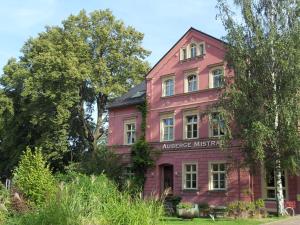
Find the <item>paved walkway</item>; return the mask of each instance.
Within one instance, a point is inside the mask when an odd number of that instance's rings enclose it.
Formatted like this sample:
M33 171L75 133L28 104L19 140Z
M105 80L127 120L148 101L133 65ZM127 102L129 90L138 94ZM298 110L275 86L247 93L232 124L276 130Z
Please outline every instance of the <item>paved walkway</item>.
M300 215L298 215L287 219L285 219L278 221L267 223L264 225L300 225Z

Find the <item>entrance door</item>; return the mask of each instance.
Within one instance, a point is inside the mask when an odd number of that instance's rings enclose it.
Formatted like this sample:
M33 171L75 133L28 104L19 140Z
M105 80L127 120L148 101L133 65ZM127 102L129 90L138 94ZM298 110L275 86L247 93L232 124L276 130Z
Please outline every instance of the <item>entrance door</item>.
M172 193L173 189L173 166L171 165L164 165L162 169L163 174L162 179L163 177L162 183L162 187L163 191L169 188L172 190L170 190L170 194Z

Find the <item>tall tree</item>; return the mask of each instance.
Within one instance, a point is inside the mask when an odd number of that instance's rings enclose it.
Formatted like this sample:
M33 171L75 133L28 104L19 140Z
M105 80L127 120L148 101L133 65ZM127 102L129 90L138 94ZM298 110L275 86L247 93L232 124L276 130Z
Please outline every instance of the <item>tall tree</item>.
M97 149L98 140L105 134L105 116L106 106L109 100L125 92L131 87L142 80L149 67L148 63L143 60L150 53L142 47L143 34L137 31L133 27L125 26L123 22L115 18L109 10L99 10L88 14L83 10L77 15L72 15L62 22L62 26L47 27L45 31L41 33L35 38L30 38L24 45L22 49L22 55L19 60L11 59L4 68L4 73L0 81L0 87L5 97L12 101L14 110L14 118L9 120L5 118L7 126L3 126L0 149L0 161L4 163L6 159L17 158L25 146L36 147L41 147L54 167L61 168L70 159L69 154L76 150L80 152L87 150L93 152Z
M299 0L257 0L253 1L247 0L234 0L235 5L239 8L241 13L237 15L232 12L225 0L218 0L218 7L220 11L220 16L227 31L226 40L228 44L227 62L234 70L234 78L229 78L220 103L228 122L228 138L241 138L246 161L254 167L259 162L264 163L265 167L270 167L274 169L276 184L277 211L280 216L284 214L284 203L283 190L281 178L283 169L287 169L291 172L299 171L300 161L300 137L298 127L298 122L300 118L300 53ZM239 132L231 132L229 124L233 119Z

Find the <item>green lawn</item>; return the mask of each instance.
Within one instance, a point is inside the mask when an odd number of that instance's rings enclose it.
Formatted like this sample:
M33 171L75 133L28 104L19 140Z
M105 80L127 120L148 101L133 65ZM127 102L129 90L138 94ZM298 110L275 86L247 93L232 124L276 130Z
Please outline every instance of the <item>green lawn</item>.
M255 219L240 219L236 220L230 219L218 219L214 222L212 219L208 218L196 218L191 221L192 220L183 220L179 218L173 217L166 217L161 223L161 225L210 225L214 224L223 225L257 225L278 220L278 218L274 217L275 218Z

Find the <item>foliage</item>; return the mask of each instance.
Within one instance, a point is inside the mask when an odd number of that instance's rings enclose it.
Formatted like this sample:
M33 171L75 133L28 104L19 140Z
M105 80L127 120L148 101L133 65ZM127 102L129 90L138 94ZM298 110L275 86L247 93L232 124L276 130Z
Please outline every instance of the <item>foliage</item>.
M177 206L178 209L190 209L194 208L193 204L188 202L180 202Z
M120 156L116 154L105 146L101 145L102 146L98 146L97 150L93 152L87 152L83 153L83 156L81 161L79 165L78 171L85 174L90 175L94 174L95 175L105 174L108 178L112 179L118 183L122 182L120 181L122 174L122 167L121 163Z
M26 146L33 147L41 147L47 160L55 170L62 170L70 161L74 162L80 161L81 153L87 151L96 151L99 140L106 135L106 106L109 100L124 93L130 88L141 81L149 67L145 60L149 53L141 46L144 35L132 27L124 25L122 21L116 19L109 10L97 10L89 14L82 10L78 15L72 15L62 22L61 26L48 27L35 38L30 38L24 45L21 51L22 55L18 60L14 59L9 60L0 79L0 103L5 102L1 107L0 118L0 170L2 175L8 175L11 169L15 166L22 151ZM96 120L94 120L92 115L96 115ZM14 113L5 113L1 111Z
M300 65L300 51L299 47L300 41L299 1L293 0L282 1L278 0L260 0L256 1L238 0L234 1L241 13L237 16L233 14L225 0L218 0L219 13L227 32L225 39L227 43L227 54L226 58L229 68L234 70L234 77L227 77L226 84L219 107L224 113L228 125L232 120L236 125L227 130L228 138L241 139L246 161L251 168L256 168L258 164L263 163L275 169L278 213L283 215L283 195L281 179L281 170L287 168L292 172L300 171L300 138L298 126L300 115Z
M262 215L260 216L265 216L266 213L264 201L263 199L258 199L258 200L251 202L241 201L237 201L229 203L227 207L227 212L229 217L240 218L250 217L257 216Z
M134 180L135 178L134 182L139 188L140 186L142 190L143 189L146 178L147 169L155 164L154 163L153 157L151 154L151 150L152 148L149 143L142 139L139 139L137 142L132 145L131 152L132 150L131 156L132 154L133 172L135 173Z
M10 205L10 195L8 189L7 191L3 184L1 182L0 185L0 225L5 224L6 221L9 213Z
M15 224L30 225L41 225L45 224L60 225L73 225L96 224L118 225L122 224L131 225L151 225L158 224L162 217L163 209L161 203L150 200L145 201L139 198L133 198L126 193L122 193L118 191L116 186L103 175L89 177L85 175L76 174L76 179L69 183L61 183L59 192L55 198L54 198L38 211L35 211L20 218Z
M40 149L35 149L34 152L28 147L22 156L18 166L14 172L14 176L13 180L14 184L22 194L24 194L33 205L40 206L46 202L50 198L55 194L56 188L55 180L49 168L44 159Z

